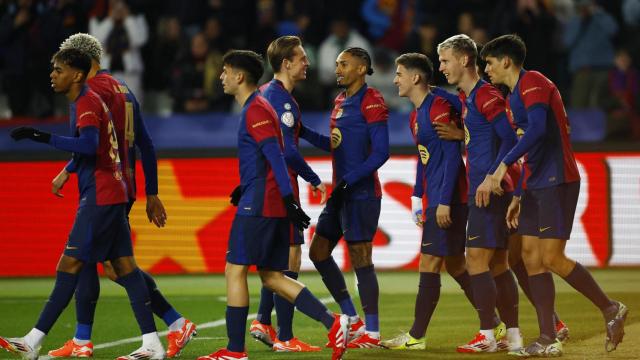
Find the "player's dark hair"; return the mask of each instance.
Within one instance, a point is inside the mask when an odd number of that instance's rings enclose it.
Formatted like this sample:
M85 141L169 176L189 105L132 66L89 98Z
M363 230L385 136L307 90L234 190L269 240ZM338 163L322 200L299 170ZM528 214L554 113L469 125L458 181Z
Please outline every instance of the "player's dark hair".
M511 59L516 66L521 67L524 63L526 56L526 46L523 40L518 35L512 34L500 36L486 43L480 53L481 58L486 59L486 57L494 57L500 59L506 56Z
M256 85L264 72L262 56L250 50L229 50L223 57L223 64L244 72L246 76L247 83L251 85Z
M418 53L406 53L399 56L395 61L396 65L400 65L409 70L416 70L420 72L422 76L424 82L428 84L432 80L433 74L433 64L429 58L426 55Z
M358 47L351 47L344 50L342 51L360 59L364 62L367 67L367 71L366 74L371 76L374 72L374 71L372 67L372 63L371 58L369 54L365 49Z
M89 55L77 49L73 48L68 48L57 51L53 56L51 62L58 61L68 66L79 70L84 73L85 77L89 72L91 68L92 59Z
M302 45L300 38L296 36L283 36L276 39L269 44L267 51L267 58L273 71L276 73L281 70L283 60L286 59L291 60L294 55L295 48Z

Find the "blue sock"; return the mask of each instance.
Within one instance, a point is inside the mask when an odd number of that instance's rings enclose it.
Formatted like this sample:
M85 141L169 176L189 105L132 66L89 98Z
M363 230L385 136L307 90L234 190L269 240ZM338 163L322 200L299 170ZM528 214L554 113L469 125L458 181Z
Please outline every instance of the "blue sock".
M155 315L163 319L166 325L168 326L183 316L175 310L168 302L158 288L153 278L146 272L140 270L148 289L151 303L151 309Z
M517 285L511 270L508 270L503 273L495 277L494 280L496 285L497 293L496 305L499 313L502 320L508 328L515 328L519 327L518 311L519 301L519 295Z
M420 276L418 293L416 297L414 312L414 322L409 332L411 336L417 339L424 337L431 318L439 301L441 286L441 277L439 273L424 272L420 272Z
M332 327L334 320L333 314L305 287L296 298L294 302L295 307L301 312L315 320L322 322L324 326L328 329Z
M339 305L343 314L351 316L356 316L357 314L355 307L350 297L344 278L343 274L331 256L328 258L318 262L314 262L314 265L320 274L325 285L335 300Z
M91 340L92 325L94 321L95 310L100 291L100 286L99 277L97 271L97 267L95 263L86 263L78 275L78 281L75 293L77 326L74 338L81 340Z
M470 276L472 290L473 292L474 303L480 318L480 329L484 330L493 329L495 326L495 312L497 292L495 282L489 271L487 271L482 273Z
M275 294L267 288L263 286L261 289L261 294L259 306L256 319L259 322L266 325L271 325L271 313L274 307L274 298Z
M35 328L47 334L62 312L66 307L70 301L73 295L77 285L78 275L65 272L57 271L55 284L48 301L45 305L36 324Z
M355 269L355 273L358 280L358 289L363 310L365 317L365 327L367 331L378 332L379 330L378 309L379 291L379 287L376 274L373 265Z
M150 303L149 291L145 282L142 272L138 267L135 270L128 274L117 279L116 282L125 288L129 297L130 303L142 334L156 332L156 328L152 312L149 305Z
M248 306L244 307L239 307L227 306L226 311L226 324L228 340L227 350L234 352L243 352L245 349L245 338L246 324L249 308Z
M539 274L529 276L529 283L531 292L539 323L540 335L552 339L556 339L555 324L553 314L555 295L555 286L551 272L546 272Z
M292 303L281 297L274 294L274 300L278 324L278 332L277 336L280 341L287 341L293 339L293 334L292 325L295 307ZM294 280L298 278L298 273L291 271L285 271L284 275Z

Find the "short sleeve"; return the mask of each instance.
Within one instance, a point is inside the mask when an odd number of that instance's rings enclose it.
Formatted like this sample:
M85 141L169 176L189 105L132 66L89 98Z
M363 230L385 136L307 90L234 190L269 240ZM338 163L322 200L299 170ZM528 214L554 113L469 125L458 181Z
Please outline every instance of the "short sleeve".
M369 88L365 94L362 101L361 106L361 111L368 124L379 122L386 122L389 116L388 109L385 103L382 95L376 90Z
M540 104L548 107L551 96L555 86L541 74L538 72L530 71L525 73L520 81L519 88L524 107L527 109L535 105Z
M254 103L246 110L246 123L247 131L254 140L259 143L267 139L277 136L275 124L276 119L276 115L273 109L267 108Z
M489 85L483 85L477 92L475 100L476 106L479 111L488 121L492 121L501 114L505 112L505 102L501 93L495 88Z
M433 123L449 123L451 119L451 115L452 111L450 104L444 99L440 97L436 97L433 102L430 111L430 121Z
M76 127L81 128L89 126L93 126L100 129L100 117L105 110L101 107L103 102L99 101L91 101L94 100L87 97L89 96L84 96L84 98L77 102L76 109Z

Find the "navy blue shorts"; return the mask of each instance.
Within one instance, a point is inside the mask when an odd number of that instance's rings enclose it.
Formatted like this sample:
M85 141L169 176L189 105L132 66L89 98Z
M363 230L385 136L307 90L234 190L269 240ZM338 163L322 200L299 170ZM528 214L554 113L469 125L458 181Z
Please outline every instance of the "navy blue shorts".
M367 200L350 200L343 202L342 206L338 209L334 207L332 202L329 201L319 216L316 228L316 233L332 242L337 242L343 237L348 242L372 241L377 230L379 217L380 213L381 199L371 199Z
M279 271L288 270L289 251L291 234L290 233L290 221L286 218L272 218L253 216L236 215L232 224L228 245L226 261L232 264L243 265L256 265L258 269L267 269Z
M304 244L304 233L303 231L296 228L295 228L291 222L289 222L289 228L290 226L289 235L289 243L291 246Z
M507 248L507 239L509 235L508 228L506 222L506 212L511 201L512 197L512 193L506 193L502 196L491 195L490 202L488 207L480 208L475 205L475 198L470 196L468 201L469 207L466 247L475 248L503 249Z
M544 238L568 240L570 236L578 200L580 187L580 181L539 189L525 190L522 197L518 232L519 234Z
M126 214L126 204L104 206L86 205L78 208L75 220L65 247L64 254L85 262L101 262L125 256L133 256L133 252L130 232Z
M459 255L464 253L466 236L466 228L468 212L468 207L466 204L451 205L451 215L452 225L446 229L439 228L436 221L436 213L437 207L431 207L426 210L425 221L423 228L421 247L421 253L442 257Z

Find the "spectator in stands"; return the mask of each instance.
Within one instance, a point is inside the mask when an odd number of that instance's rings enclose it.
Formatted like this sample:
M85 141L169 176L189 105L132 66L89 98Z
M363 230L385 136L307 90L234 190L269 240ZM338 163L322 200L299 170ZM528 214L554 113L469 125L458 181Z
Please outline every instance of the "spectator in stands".
M361 12L362 16L368 25L368 33L373 38L376 45L392 49L398 52L403 50L407 36L413 26L412 15L415 5L414 1L401 0L391 1L369 0L364 0L362 5Z
M390 111L400 111L409 112L412 110L411 103L404 98L397 96L398 90L393 81L396 75L395 58L399 55L392 50L382 47L375 47L373 54L373 67L375 76L371 76L367 81L368 86L379 90L383 97L387 106Z
M571 105L575 108L592 108L600 106L603 93L607 86L608 72L613 64L614 51L612 39L618 30L618 26L613 17L600 8L593 0L576 0L577 14L570 19L566 27L563 41L569 52L569 70L573 77L571 88Z
M525 68L538 71L544 74L556 74L555 65L555 61L549 60L557 58L555 54L557 49L553 37L557 27L557 21L543 0L518 0L516 8L517 15L514 22L513 31L521 36L527 47L527 54L525 64Z
M356 30L352 28L347 19L338 17L333 19L330 26L331 32L329 36L321 43L318 53L318 60L319 80L326 90L335 89L336 85L336 78L335 73L336 63L336 59L343 50L350 47L360 47L370 52L371 47L368 41ZM327 96L333 98L333 94Z
M174 100L174 112L199 113L213 110L226 111L229 107L229 101L225 99L218 79L222 70L222 56L220 52L210 50L207 40L203 33L197 33L191 40L191 51L178 62L172 72L172 85L171 94Z
M105 52L103 59L103 66L111 71L114 77L123 79L141 103L143 98L142 79L144 67L140 49L148 41L148 26L143 14L131 14L129 7L124 0L110 0L109 16L101 20L94 18L90 19L89 26L90 34L98 38L103 45Z
M420 19L416 28L409 34L406 42L406 46L403 53L421 53L429 57L432 63L438 64L437 44L438 45L441 32L441 27L438 22L438 17L425 14ZM435 83L446 83L446 80L442 72L437 71L434 75Z
M161 91L168 89L171 83L171 74L166 70L173 67L176 62L184 51L188 51L186 45L190 41L183 33L181 24L177 17L165 17L158 20L157 34L152 45L151 54L151 61L148 62L146 78L147 78L147 85L150 90Z
M640 140L640 97L639 82L640 80L638 71L633 65L631 57L629 53L626 49L622 48L617 50L614 61L615 67L609 72L608 83L608 100L606 105L607 113L607 139L619 139L623 138L627 139Z

